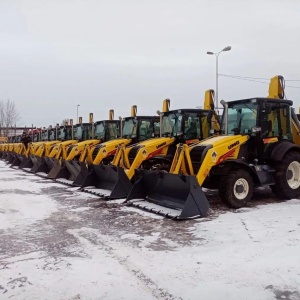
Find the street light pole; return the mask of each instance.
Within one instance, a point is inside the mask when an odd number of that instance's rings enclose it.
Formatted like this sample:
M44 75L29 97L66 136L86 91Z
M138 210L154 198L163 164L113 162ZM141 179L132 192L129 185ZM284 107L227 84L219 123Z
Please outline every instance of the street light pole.
M75 122L79 123L78 118L78 108L80 105L78 103L77 108L77 120L76 118L77 121Z
M218 58L220 54L221 53L226 51L230 51L231 50L231 46L228 46L226 47L220 51L218 52L214 52L208 51L207 54L210 55L215 55L216 59L216 88L215 95L216 109L218 109L218 74L219 76L218 71Z

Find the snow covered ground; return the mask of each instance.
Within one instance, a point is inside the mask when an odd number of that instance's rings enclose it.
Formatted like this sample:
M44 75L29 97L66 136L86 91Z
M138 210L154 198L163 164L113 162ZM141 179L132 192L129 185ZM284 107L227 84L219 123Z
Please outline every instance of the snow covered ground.
M182 222L177 222L128 207L116 202L101 201L97 197L23 171L11 169L2 161L0 163L0 299L261 299L300 299L300 201L275 202L270 191L258 190L255 195L256 200L247 208L236 211L226 209L213 192L209 197L212 204L212 209L208 218Z

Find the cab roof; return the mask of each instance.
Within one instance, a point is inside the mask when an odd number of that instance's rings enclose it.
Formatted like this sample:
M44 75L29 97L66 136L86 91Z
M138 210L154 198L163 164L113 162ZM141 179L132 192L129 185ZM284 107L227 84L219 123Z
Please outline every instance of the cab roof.
M235 100L226 102L229 106L231 104L244 103L256 100L256 101L262 103L260 102L278 103L287 104L291 106L293 105L293 101L292 100L278 99L274 98L260 97L255 98L255 97L253 98L243 99L239 100Z

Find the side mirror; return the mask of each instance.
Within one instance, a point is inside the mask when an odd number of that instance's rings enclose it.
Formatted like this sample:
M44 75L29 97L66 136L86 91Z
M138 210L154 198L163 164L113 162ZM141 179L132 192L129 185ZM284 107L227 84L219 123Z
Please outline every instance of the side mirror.
M262 130L262 128L260 127L255 126L251 128L251 132L256 134L257 133L261 132Z
M211 134L209 135L213 135L217 132L216 131L213 127L212 129L210 129L209 133Z

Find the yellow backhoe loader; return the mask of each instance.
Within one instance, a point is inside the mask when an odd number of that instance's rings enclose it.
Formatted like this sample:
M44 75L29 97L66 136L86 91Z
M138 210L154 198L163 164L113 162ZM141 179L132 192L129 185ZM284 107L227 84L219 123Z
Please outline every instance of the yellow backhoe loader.
M120 145L134 145L139 142L155 136L159 136L159 116L137 116L137 106L131 106L131 116L122 119L121 125L122 129L121 137L102 143L91 149L86 148L79 161L77 166L77 170L80 170L73 184L77 186L82 186L82 184L93 185L95 179L99 173L103 174L103 167L111 162L117 150ZM106 174L106 178L110 178L113 173L108 170ZM128 189L125 185L122 189Z
M4 157L2 158L7 162L5 163L9 164L13 161L15 157L15 153L16 153L21 144L22 143L17 142L14 140L13 142L8 144L7 152L6 153Z
M74 159L78 159L85 146L93 146L99 143L99 139L95 139L93 135L93 115L91 112L89 115L89 123L82 123L82 117L79 118L79 124L74 125L74 138L77 142L68 146L60 145L61 151L58 151L61 157L58 157L52 158L53 162L53 166L46 177L53 179L62 178L67 178L67 174L72 174L72 166L71 161Z
M51 128L47 129L41 130L35 130L37 131L31 133L32 142L28 144L28 148L26 149L25 145L21 142L16 149L14 157L14 159L10 161L11 165L11 167L15 167L20 166L18 167L24 169L32 168L32 167L34 163L34 158L32 159L33 155L38 151L39 147L43 145L43 141L47 141L49 139L54 138L54 136Z
M102 190L98 193L93 189L95 193L108 199L125 198L132 187L132 180L136 169L139 168L146 170L160 170L165 172L169 171L176 149L176 145L179 143L191 144L207 138L211 135L211 128L212 120L215 129L219 131L220 129L214 109L213 104L213 97L214 93L211 89L205 92L205 109L180 109L169 111L169 106L170 102L167 98L163 103L163 112L160 113L161 119L161 137L148 139L132 145L119 145L111 165L100 165L93 164L94 172L90 174L86 181L82 184L82 188L89 186L93 186Z
M179 144L169 173L156 172L145 170L137 170L137 179L126 201L132 205L176 219L185 219L206 216L209 208L208 200L203 192L202 187L218 189L221 198L231 207L238 208L245 206L252 196L253 188L261 186L270 186L273 191L279 198L288 199L300 197L300 124L292 107L293 101L284 100L283 77L277 76L271 79L268 98L252 98L228 102L220 101L224 107L222 126L223 136L213 137L192 145Z
M16 159L12 162L11 167L18 166L18 168L23 169L31 169L33 165L29 155L34 155L38 148L43 142L32 142L28 144L28 148L26 149L23 143L21 146L18 152L19 152L15 158Z
M33 167L31 168L30 172L37 173L44 173L48 174L51 169L53 165L51 158L55 157L59 151L60 147L65 148L73 144L78 143L78 140L72 139L73 135L73 121L71 118L70 123L72 125L65 125L58 128L52 128L48 136L48 140L40 145L35 154L30 157L33 163Z

